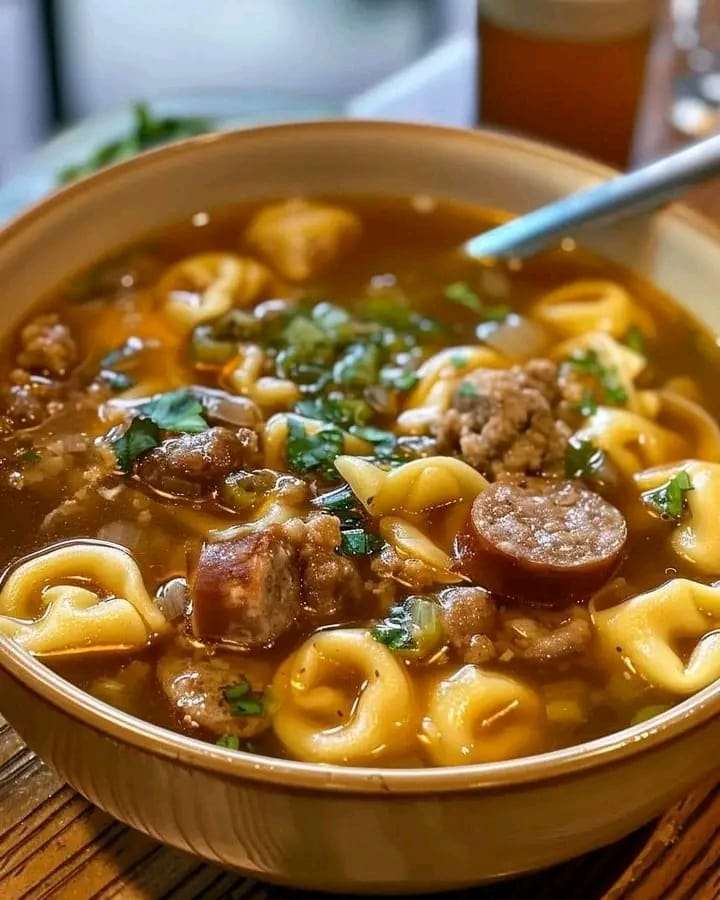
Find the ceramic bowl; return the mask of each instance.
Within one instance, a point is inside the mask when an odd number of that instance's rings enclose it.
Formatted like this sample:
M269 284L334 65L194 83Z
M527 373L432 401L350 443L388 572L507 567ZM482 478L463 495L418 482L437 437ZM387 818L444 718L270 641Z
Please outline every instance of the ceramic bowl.
M84 694L6 640L0 643L0 709L31 747L88 799L128 824L160 840L261 879L324 890L420 892L468 885L550 865L617 839L651 819L716 768L720 753L720 683L708 688L649 722L583 745L509 762L442 769L408 770L319 766L228 751L143 723ZM86 264L159 226L242 198L306 194L382 192L438 195L521 212L607 177L607 169L558 150L492 133L456 131L432 127L355 121L295 124L202 137L139 157L59 192L11 223L0 235L0 280L3 302L2 330L8 332L36 299ZM585 243L653 280L713 328L720 330L717 275L720 270L720 235L698 217L677 206L654 217L588 234Z

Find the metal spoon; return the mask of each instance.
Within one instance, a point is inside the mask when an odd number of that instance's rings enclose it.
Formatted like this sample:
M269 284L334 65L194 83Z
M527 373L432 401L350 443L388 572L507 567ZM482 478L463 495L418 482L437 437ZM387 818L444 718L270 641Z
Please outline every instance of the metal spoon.
M621 218L657 207L674 198L686 187L720 173L720 134L653 162L630 173L618 176L597 186L579 191L468 240L464 245L464 252L475 258L496 258L531 255L558 238L570 235L575 227L591 221L595 223Z

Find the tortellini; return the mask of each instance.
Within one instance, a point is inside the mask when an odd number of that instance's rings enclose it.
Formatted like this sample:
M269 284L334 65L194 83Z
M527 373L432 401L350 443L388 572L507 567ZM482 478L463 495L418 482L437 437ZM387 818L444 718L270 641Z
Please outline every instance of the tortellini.
M269 269L253 259L228 253L203 253L183 259L168 269L157 284L156 290L164 311L169 319L185 330L218 317L227 312L233 305L246 306L259 299L273 285L273 276Z
M720 428L715 420L698 402L670 388L666 388L658 392L658 398L660 403L659 418L664 424L683 435L691 442L693 455L699 459L720 463Z
M613 281L587 279L574 281L551 291L542 296L532 308L531 315L543 323L552 327L567 337L582 335L591 332L604 332L616 338L622 338L632 326L637 326L646 334L655 334L655 326L650 316L636 305L625 288Z
M656 687L678 695L689 695L707 686L720 676L720 587L710 586L685 579L674 579L651 591L638 595L610 608L594 612L593 621L607 657L621 658L628 669ZM676 650L675 643L681 639L699 639L686 662Z
M591 350L595 353L601 365L617 374L617 378L628 398L625 405L632 411L654 417L659 409L659 401L654 391L638 391L635 386L635 380L646 366L646 360L642 355L622 344L606 333L597 331L571 338L561 343L552 354L555 359L562 361Z
M685 456L688 446L679 435L636 413L611 407L600 407L588 420L586 424L575 436L580 440L588 440L603 450L624 474L631 475L644 468L661 464Z
M424 434L437 419L439 414L449 407L452 399L453 393L461 379L470 372L480 368L502 368L507 366L507 361L497 352L487 347L476 345L450 347L437 353L425 361L417 370L419 381L407 399L404 410L397 418L397 429L399 433L413 435Z
M245 233L246 241L278 271L291 281L302 281L318 273L332 262L358 239L362 229L360 221L355 214L343 208L312 202L299 198L265 206L252 219Z
M450 677L440 681L431 692L427 711L421 726L421 738L434 762L440 765L455 765L491 762L532 753L540 748L545 724L544 706L536 692L517 679L493 672L484 671L474 665L465 665Z
M411 683L403 665L391 651L373 639L369 632L359 629L337 629L318 632L308 639L278 670L272 688L275 706L273 724L277 736L296 758L312 762L358 765L377 762L403 754L411 748L414 740L414 701Z
M263 447L266 467L280 471L287 469L286 453L288 434L288 413L277 413L268 419L264 429L263 440ZM343 448L347 453L362 454L371 454L373 449L370 443L348 432L343 432ZM302 425L306 432L311 435L317 434L322 428L327 427L327 423L320 420L292 414L293 418Z
M290 408L299 399L300 393L296 384L288 379L262 375L265 359L265 355L261 347L252 343L238 345L238 353L225 367L221 376L221 383L234 393L247 396L264 409Z
M411 514L417 514L458 502L471 503L488 485L487 480L476 470L463 461L451 457L437 456L414 460L390 470L385 470L367 461L349 456L341 456L336 459L336 467L361 502L372 516L380 516L400 511Z
M432 569L437 583L453 584L462 581L463 577L452 570L453 564L452 558L425 535L422 531L412 524L399 517L389 516L380 519L379 530L382 537L396 552L402 558L410 558L419 560Z
M643 471L635 474L635 482L641 491L651 490L667 482L681 471L687 472L693 487L683 495L688 511L674 527L669 541L676 553L705 573L720 574L720 464L690 460Z
M147 593L139 569L129 554L117 547L91 542L73 542L52 548L23 562L9 574L0 591L0 634L11 637L32 653L41 656L62 653L78 653L112 649L130 649L144 646L153 635L167 630L167 622ZM87 581L87 586L79 585L77 581Z

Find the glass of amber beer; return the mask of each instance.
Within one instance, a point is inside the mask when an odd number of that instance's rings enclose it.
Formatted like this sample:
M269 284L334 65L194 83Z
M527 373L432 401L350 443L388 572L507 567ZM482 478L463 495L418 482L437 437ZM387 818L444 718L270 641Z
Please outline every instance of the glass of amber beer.
M480 99L482 124L525 134L583 152L618 167L626 168L631 156L634 127L642 91L651 32L658 5L657 0L479 0L480 47Z

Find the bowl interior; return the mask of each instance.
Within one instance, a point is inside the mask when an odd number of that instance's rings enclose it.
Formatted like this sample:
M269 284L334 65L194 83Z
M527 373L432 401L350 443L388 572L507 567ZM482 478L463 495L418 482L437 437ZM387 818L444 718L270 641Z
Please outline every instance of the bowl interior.
M10 224L0 235L0 284L5 285L4 331L8 331L37 299L86 265L165 224L244 199L303 194L421 194L448 198L521 213L609 176L610 170L562 151L495 134L419 126L354 121L294 124L203 137L147 154L60 191ZM523 760L448 769L407 770L349 769L276 760L223 750L133 719L74 688L4 639L0 662L11 674L76 717L116 737L149 748L162 755L233 774L265 780L289 779L297 785L366 791L448 790L521 781L563 774L679 735L720 710L720 686L710 687L650 722L587 744ZM583 244L652 280L715 331L720 329L720 305L715 302L717 274L720 269L720 235L700 218L680 208L583 233Z

